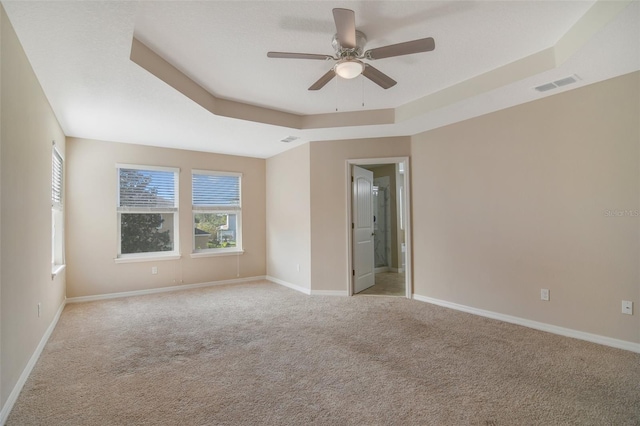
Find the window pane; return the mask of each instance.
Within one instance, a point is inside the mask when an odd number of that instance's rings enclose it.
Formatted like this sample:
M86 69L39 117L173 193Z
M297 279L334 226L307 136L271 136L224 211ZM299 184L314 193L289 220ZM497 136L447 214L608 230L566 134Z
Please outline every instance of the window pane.
M120 202L119 207L147 208L154 207L175 207L175 172L131 169L120 168L119 171L119 198Z
M192 194L193 206L208 207L224 207L227 209L230 207L240 207L240 176L197 174L192 174Z
M194 218L195 227L194 230L195 250L201 250L225 248L233 248L237 247L237 214L195 213Z
M131 213L121 213L121 254L172 251L174 246L174 213L153 213L149 214Z
M64 247L63 243L64 231L64 219L62 210L54 208L52 208L52 263L55 265L64 265Z

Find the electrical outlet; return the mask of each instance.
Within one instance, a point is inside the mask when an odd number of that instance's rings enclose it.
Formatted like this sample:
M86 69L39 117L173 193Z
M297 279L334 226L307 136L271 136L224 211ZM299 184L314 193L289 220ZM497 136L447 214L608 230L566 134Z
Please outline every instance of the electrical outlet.
M41 315L41 303L38 303L37 306L37 314L39 318Z
M300 272L300 264L297 264L296 266L297 272Z
M540 296L542 301L549 301L550 299L550 290L548 289L541 289Z
M633 315L633 302L631 301L624 301L623 299L622 304L622 313L624 314Z
M155 275L156 274L158 273L158 268L156 266L152 266L154 267L151 267L151 273Z

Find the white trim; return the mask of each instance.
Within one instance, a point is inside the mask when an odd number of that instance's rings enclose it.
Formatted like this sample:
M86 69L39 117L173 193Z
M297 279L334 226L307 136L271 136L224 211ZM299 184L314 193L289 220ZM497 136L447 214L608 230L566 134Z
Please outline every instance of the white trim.
M274 277L269 276L265 276L267 280L272 282L283 286L300 292L309 295L311 294L311 289L307 288L287 282Z
M241 255L245 252L241 249L239 250L233 249L209 249L212 251L202 251L191 253L189 257L193 258L216 257L220 256ZM215 252L214 250L219 250Z
M114 258L114 262L118 264L121 263L128 263L145 262L156 261L177 260L181 258L181 255L173 252L169 252L169 254L165 255L158 254L159 252L152 253L138 253L134 255L132 254L122 255L123 257Z
M636 343L580 331L522 318L467 306L434 298L413 294L413 299L423 302L429 303L448 308L489 318L523 326L530 328L555 334L587 341L633 352L640 353L640 343Z
M118 206L117 209L118 213L131 214L171 214L179 212L179 207L138 207Z
M349 295L347 291L339 290L312 290L311 293L312 296L333 296L344 297L348 297Z
M412 294L412 284L413 280L412 273L412 241L411 218L411 197L410 174L410 156L403 157L392 157L360 159L347 159L345 163L345 178L347 183L346 200L346 219L345 223L347 236L347 296L354 296L352 275L353 267L353 238L351 226L352 220L352 165L360 165L397 164L404 163L404 167L403 180L405 196L403 201L405 206L404 210L405 226L405 269L405 297L410 299Z
M53 280L56 276L57 275L63 271L66 267L65 263L60 265L52 265L51 279Z
M195 174L214 176L226 176L243 177L243 173L239 172L233 172L217 171L209 170L195 169L191 169L192 175Z
M226 214L228 219L228 215L236 215L236 227L235 231L236 235L236 249L243 252L243 230L242 210L243 188L243 174L239 172L223 172L208 170L198 170L192 169L191 174L192 192L191 196L192 210L192 227L196 229L195 218L195 214ZM222 176L229 176L238 177L239 188L238 189L238 197L239 195L238 205L234 206L197 206L193 204L193 181L195 175ZM196 248L195 241L196 235L192 232L192 252L196 254Z
M192 210L193 214L203 213L220 214L235 214L241 210L241 206L221 206L223 205L217 206L202 206L192 205Z
M180 168L175 167L159 166L150 165L132 164L116 163L115 166L118 169L146 170L155 171L163 171L176 173L180 173Z
M266 276L267 280L272 282L294 290L298 291L307 295L320 296L339 296L343 297L349 295L347 291L337 290L314 290L284 281L274 277Z
M225 280L201 283L174 286L132 291L86 296L67 298L67 303L78 303L103 300L153 294L193 289L216 286L238 284L257 281L264 280L265 276L256 276L252 277Z
M404 156L400 157L389 157L377 158L355 159L348 159L347 162L351 164L360 165L371 165L388 164L392 164L404 162L408 160L408 156Z
M164 214L172 214L173 226L173 249L169 254L180 257L179 247L180 238L179 227L179 215L180 211L179 207L180 193L179 189L180 175L180 168L159 166L139 165L116 163L116 186L117 190L116 197L117 233L116 263L121 263L134 262L136 261L121 260L122 252L122 214L147 214L151 213ZM156 171L169 172L174 174L174 206L169 208L129 208L120 206L121 187L120 184L120 169L129 169L147 171ZM150 253L153 257L159 252ZM166 258L160 260L171 260Z
M4 425L7 420L12 409L18 397L42 352L46 344L57 324L63 310L67 301L63 301L60 306L53 319L28 362L0 412L0 425Z
M406 156L404 163L404 171L402 175L404 179L404 216L405 222L404 226L405 236L404 268L400 267L398 272L405 273L406 287L405 297L411 299L413 289L412 288L413 282L412 269L413 256L412 241L412 232L411 193L411 170L410 157Z

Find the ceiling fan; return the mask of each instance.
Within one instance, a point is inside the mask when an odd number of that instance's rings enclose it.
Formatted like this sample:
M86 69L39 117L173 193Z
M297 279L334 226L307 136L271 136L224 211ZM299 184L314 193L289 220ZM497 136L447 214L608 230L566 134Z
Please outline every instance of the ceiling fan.
M335 51L335 56L320 54L294 53L284 52L268 52L267 57L272 58L330 60L338 61L332 68L311 86L307 90L318 90L323 87L337 75L346 79L354 78L361 74L384 89L392 88L397 82L368 63L363 62L363 60L374 60L411 54L431 51L435 49L434 39L430 37L376 48L364 51L364 46L367 42L366 35L360 31L356 30L355 23L355 13L351 9L333 8L333 14L337 32L333 37L332 44Z

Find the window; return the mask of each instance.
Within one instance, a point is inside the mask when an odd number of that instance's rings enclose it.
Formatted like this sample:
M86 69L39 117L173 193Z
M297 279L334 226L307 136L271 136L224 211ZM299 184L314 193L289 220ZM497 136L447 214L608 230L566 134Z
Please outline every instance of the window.
M52 242L51 249L52 277L63 269L64 265L64 224L63 201L63 160L55 145L52 150L52 201L51 199L52 207Z
M235 173L204 171L198 171L194 170L192 174L192 198L193 220L193 253L211 254L222 253L235 253L242 252L241 199L241 174Z
M164 256L170 257L179 255L178 250L178 177L179 169L163 167L128 165L117 165L118 173L118 202L117 206L119 243L118 258L125 259L147 258L151 257Z

